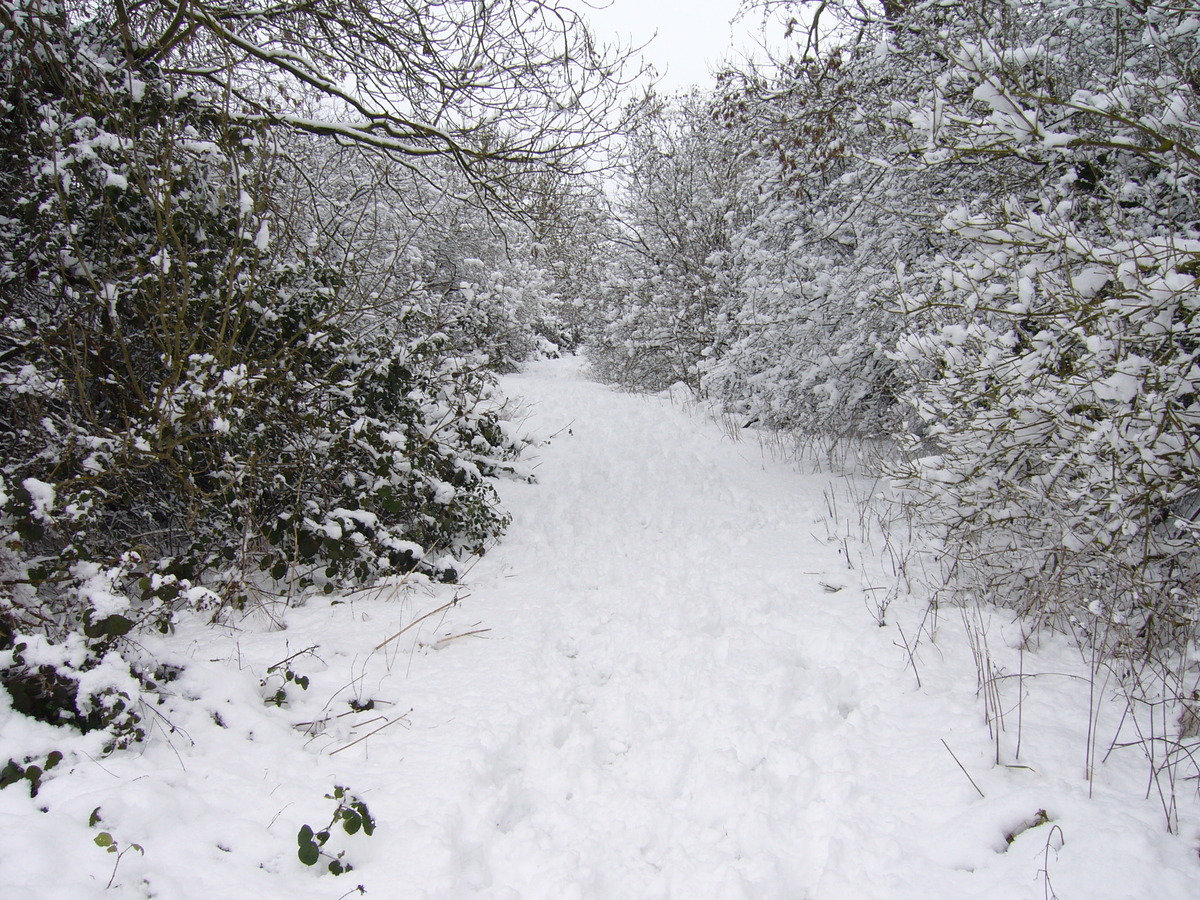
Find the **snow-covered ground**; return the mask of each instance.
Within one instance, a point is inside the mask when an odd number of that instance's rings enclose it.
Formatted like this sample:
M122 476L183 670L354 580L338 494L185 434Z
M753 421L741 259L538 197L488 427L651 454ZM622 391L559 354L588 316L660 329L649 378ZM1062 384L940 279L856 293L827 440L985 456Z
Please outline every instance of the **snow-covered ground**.
M508 536L455 587L417 584L260 612L216 630L197 620L146 646L184 668L161 705L145 713L151 736L143 746L102 757L97 741L64 735L0 709L0 760L29 751L68 754L32 799L24 781L0 791L0 898L310 898L421 898L1033 898L1194 900L1200 893L1200 825L1193 783L1179 782L1179 835L1168 834L1161 799L1139 747L1116 749L1121 705L1107 703L1078 652L1047 636L1039 653L1017 657L1019 626L999 617L978 619L974 652L959 612L943 610L933 630L922 598L898 599L879 628L872 599L891 577L879 545L859 542L845 477L807 472L769 457L754 440L735 441L678 399L624 395L587 381L577 360L539 362L505 384L528 412L519 426L547 439L535 461L536 483L506 482L499 489L514 519ZM373 836L334 831L325 847L355 868L337 877L299 863L297 832L330 823L335 784L364 801L377 823ZM996 675L1005 730L994 740L977 687L978 667ZM93 841L103 831L115 841L112 853ZM1089 746L1100 759L1088 779ZM283 706L263 702L283 688Z

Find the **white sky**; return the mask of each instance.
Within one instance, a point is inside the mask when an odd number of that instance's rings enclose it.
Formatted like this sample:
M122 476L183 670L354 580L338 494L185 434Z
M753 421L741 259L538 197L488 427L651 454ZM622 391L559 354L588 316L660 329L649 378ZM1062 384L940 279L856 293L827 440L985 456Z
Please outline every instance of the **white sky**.
M752 14L734 25L730 24L740 5L739 0L609 0L606 8L590 10L585 2L576 5L592 23L597 36L602 42L619 41L624 44L646 45L642 55L662 76L659 86L661 92L681 90L692 84L711 86L710 70L727 58L738 60L754 52L762 14ZM589 0L594 7L606 0Z

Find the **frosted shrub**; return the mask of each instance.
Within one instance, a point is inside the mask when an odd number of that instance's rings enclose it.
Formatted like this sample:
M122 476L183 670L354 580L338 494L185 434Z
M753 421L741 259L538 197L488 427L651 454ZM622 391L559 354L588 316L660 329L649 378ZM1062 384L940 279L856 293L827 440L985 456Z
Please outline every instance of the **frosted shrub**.
M730 339L704 377L707 392L750 420L807 434L880 435L896 425L897 390L887 352L900 321L894 310L895 261L921 232L921 223L910 216L914 192L911 174L873 161L886 137L878 82L888 66L835 53L828 57L781 65L770 77L754 74L726 78L718 111L727 127L745 133L747 144L738 201L750 213L731 239L740 278L728 309Z
M596 288L597 304L587 342L589 357L600 376L633 389L660 390L680 381L696 389L709 362L719 354L727 336L727 299L736 282L730 240L740 215L733 192L740 172L737 148L726 141L705 98L693 94L663 103L650 112L625 147L628 168L614 211L614 233L607 247L612 255Z
M463 261L454 286L437 300L434 310L440 331L448 335L455 344L479 354L486 360L489 367L499 372L512 372L533 355L537 347L536 323L540 322L542 309L551 289L545 272L534 266L505 261L505 265L490 266L480 259L469 258Z
M557 179L544 179L535 185L543 203L561 208L562 219L511 221L490 214L471 199L469 183L449 163L427 162L425 167L437 171L437 183L391 160L365 155L357 148L340 148L291 140L281 149L291 167L306 173L319 173L319 180L288 177L286 187L291 223L311 258L353 260L353 277L344 277L339 287L339 306L350 311L357 332L397 333L413 339L436 334L445 353L480 360L493 372L511 372L539 350L541 339L577 345L562 315L566 301L559 273L570 258L595 249L595 241L575 236L578 199Z
M1178 273L1179 251L1154 242L1135 242L1116 248L1063 249L1063 234L1045 235L1044 254L1031 253L1034 232L1026 226L1010 229L1021 236L1021 252L1005 253L994 278L977 284L970 294L1004 287L1055 298L1047 307L1025 306L1014 296L1010 314L995 313L912 336L902 343L898 357L921 371L932 362L938 374L913 391L933 455L918 456L905 477L908 484L931 502L925 511L943 532L965 588L1059 621L1100 599L1112 606L1142 638L1156 643L1191 625L1194 600L1188 586L1196 564L1196 543L1187 523L1195 511L1200 413L1195 404L1196 347L1189 309L1198 302L1191 278Z
M229 123L218 101L177 86L150 61L135 64L104 30L71 25L54 5L0 3L3 148L9 162L0 178L0 231L0 677L20 710L85 729L108 729L115 743L138 736L136 695L159 676L130 637L145 626L169 632L178 611L243 606L260 590L294 598L415 570L453 581L464 555L480 552L507 524L488 482L517 450L501 427L491 374L418 315L369 318L360 307L368 274L315 240L279 177L289 160L270 132Z
M628 228L616 250L592 347L599 370L616 381L653 390L685 379L751 420L815 435L904 436L914 455L896 473L944 550L954 593L1008 604L1091 639L1102 608L1109 641L1143 651L1191 639L1196 611L1197 393L1196 275L1200 273L1196 41L1200 19L1186 4L981 0L971 3L821 4L821 26L798 34L797 54L770 69L725 74L716 98L675 104L633 149L621 216Z
M939 261L937 280L909 293L909 303L932 312L936 323L905 338L895 356L907 369L924 434L902 480L924 503L923 516L944 541L958 590L1020 608L1040 618L1090 633L1101 609L1109 640L1142 652L1194 637L1198 556L1194 522L1200 479L1200 424L1196 273L1200 250L1197 231L1196 94L1187 83L1200 18L1179 8L1156 4L1136 13L1124 2L1093 4L1085 10L1050 1L1030 10L1018 45L997 29L980 28L959 46L926 106L910 113L931 166L982 156L1024 164L1039 177L1022 190L943 208L940 229L963 240L963 251Z

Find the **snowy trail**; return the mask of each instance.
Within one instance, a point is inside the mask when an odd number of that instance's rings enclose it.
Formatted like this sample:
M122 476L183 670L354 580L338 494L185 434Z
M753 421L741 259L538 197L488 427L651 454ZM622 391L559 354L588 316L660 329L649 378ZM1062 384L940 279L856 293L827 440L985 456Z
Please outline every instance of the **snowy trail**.
M1156 842L1146 830L1152 806L1127 814L1124 795L1087 800L1085 784L994 766L966 641L959 635L921 661L935 685L918 688L893 628L877 628L864 598L862 574L851 570L825 524L835 476L806 474L763 456L756 442L731 442L717 426L665 399L625 395L586 380L577 360L538 363L504 385L528 403L532 431L557 437L542 451L537 484L505 483L501 493L514 518L509 537L470 574L471 589L493 640L419 662L436 682L454 679L462 706L423 736L417 724L406 736L405 770L438 785L399 843L415 847L402 896L528 898L840 898L1045 897L1044 868L1077 897L1194 896L1188 849L1179 842ZM1023 829L1046 806L1073 843L1065 850L1048 827ZM1072 768L1061 747L1050 743L1021 761ZM1025 713L1053 732L1061 692ZM941 741L946 740L988 796L982 799ZM436 707L446 706L445 687L435 690Z
M821 865L819 839L836 810L837 732L859 700L838 669L853 669L854 647L833 645L822 627L819 654L805 637L819 618L855 601L831 601L817 581L837 579L839 559L824 546L818 560L809 553L823 498L790 490L747 455L752 449L714 439L714 430L661 403L625 396L579 381L573 369L559 366L557 380L526 378L542 431L565 428L540 471L536 496L515 504L517 544L497 551L497 563L513 576L511 608L498 618L534 651L522 696L510 698L516 718L482 764L477 787L489 796L477 820L476 847L496 881L520 884L523 872L536 876L542 896L618 896L633 889L643 896L756 896L766 884L801 889ZM531 577L543 604L525 604ZM811 756L822 742L828 760ZM800 598L822 598L799 609ZM516 895L532 896L527 884Z
M514 897L925 897L935 885L928 878L912 881L938 810L967 800L973 791L934 737L978 721L970 691L961 692L961 705L901 704L916 689L891 632L872 627L858 578L824 536L826 476L804 475L761 457L758 445L731 443L715 426L664 401L621 394L583 379L574 360L539 364L505 386L530 403L532 429L558 437L544 450L537 485L505 484L504 500L515 515L509 538L470 575L494 641L472 650L462 677L465 708L454 713L466 755L459 806L440 811L442 835L425 835L432 869L413 882L452 886L448 895ZM953 890L957 873L950 871L940 887Z
M419 583L255 611L215 629L202 614L181 620L175 636L139 638L179 668L143 746L106 756L90 734L75 739L0 708L0 760L29 747L67 752L70 772L47 779L36 799L18 785L0 791L0 897L24 900L259 898L263 900L337 900L365 890L375 900L626 900L924 900L929 897L1195 900L1200 823L1190 785L1180 787L1179 837L1165 833L1158 797L1145 798L1146 768L1139 746L1107 754L1091 785L1081 771L1092 699L1077 650L1047 635L1035 662L1046 676L1016 678L1015 625L1001 615L983 626L1007 715L1021 717L992 742L977 692L976 661L957 614L948 612L916 651L918 686L897 626L913 637L927 605L921 596L898 601L878 628L865 592L889 582L870 545L838 540L825 494L836 493L842 518L851 516L841 477L796 471L668 399L623 395L588 381L577 359L537 363L504 383L529 409L522 429L552 440L538 451L537 484L507 481L498 486L514 520L508 534L456 587ZM330 822L332 785L343 785L369 804L377 823L374 835L332 833L328 853L344 852L354 871L337 878L297 861L297 833ZM1123 707L1095 701L1100 746L1121 733ZM113 855L93 843L102 828L127 852ZM284 682L281 660L307 680ZM460 603L422 620L456 596Z

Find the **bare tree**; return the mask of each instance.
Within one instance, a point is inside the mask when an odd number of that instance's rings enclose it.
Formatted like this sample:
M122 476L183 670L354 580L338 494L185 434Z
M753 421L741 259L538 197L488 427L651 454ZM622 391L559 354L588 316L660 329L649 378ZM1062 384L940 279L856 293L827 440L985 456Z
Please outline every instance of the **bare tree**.
M420 157L450 156L465 173L472 188L493 203L514 204L534 171L549 169L573 176L594 165L593 149L618 125L622 89L628 82L629 49L598 44L577 11L556 0L69 0L72 17L91 19L119 34L132 67L154 66L160 73L222 90L230 119L247 124L269 124L373 148L419 168Z

